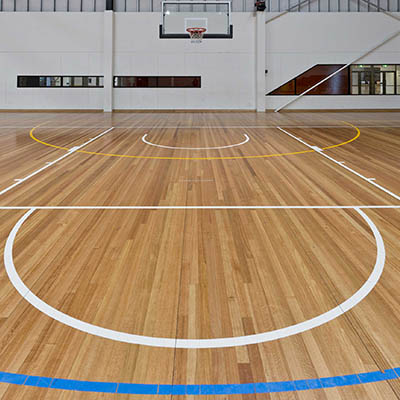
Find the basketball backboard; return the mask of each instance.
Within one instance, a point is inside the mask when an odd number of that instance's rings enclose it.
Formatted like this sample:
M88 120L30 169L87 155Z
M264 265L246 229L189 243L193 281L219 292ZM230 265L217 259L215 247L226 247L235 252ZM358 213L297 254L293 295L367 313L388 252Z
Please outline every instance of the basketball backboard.
M231 1L162 1L162 22L160 26L160 38L179 39L188 39L189 35L187 31L188 28L206 28L204 39L217 38L221 39L233 37L233 28L231 22Z

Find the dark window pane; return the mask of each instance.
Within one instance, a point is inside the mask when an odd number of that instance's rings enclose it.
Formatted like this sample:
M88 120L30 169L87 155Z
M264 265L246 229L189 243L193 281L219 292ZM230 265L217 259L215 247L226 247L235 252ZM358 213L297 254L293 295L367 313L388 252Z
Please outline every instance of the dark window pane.
M18 87L39 87L40 85L40 77L36 76L19 76L18 79Z
M135 87L136 85L136 78L134 77L122 77L121 80L121 86L124 87Z
M173 79L175 78L169 77L158 77L158 87L173 87Z
M296 78L296 94L298 95L310 88L341 68L344 65L317 65L302 74ZM311 95L334 95L332 94L341 95L339 94L346 95L349 93L348 80L348 68L345 68L328 80L321 84L311 91L306 94Z
M179 87L181 88L190 87L194 87L198 88L201 87L201 77L187 77L147 76L136 76L138 77L130 76L132 77L127 76L125 77L114 77L114 87L121 87L128 88L132 87L143 88L158 88L156 87L165 88Z
M201 87L201 77L193 77L192 82L192 87L199 88Z
M149 77L148 80L149 85L148 87L154 88L158 87L158 78L156 77Z
M199 77L173 77L173 87L200 87L200 81Z
M294 95L295 93L295 80L293 79L270 93L272 95Z
M149 87L149 78L147 77L137 77L136 80L136 87Z
M25 77L17 77L17 87L27 87L27 79L29 78Z

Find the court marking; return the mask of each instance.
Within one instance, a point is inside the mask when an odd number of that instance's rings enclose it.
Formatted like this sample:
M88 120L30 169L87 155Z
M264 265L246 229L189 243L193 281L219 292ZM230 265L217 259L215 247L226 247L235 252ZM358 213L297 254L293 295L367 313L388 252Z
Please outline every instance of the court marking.
M78 150L77 152L85 154L106 156L111 157L142 159L176 160L222 160L245 159L254 159L287 156L299 154L312 153L316 151L312 149L310 150L305 150L296 152L282 153L273 154L265 155L239 156L217 157L173 157L151 156L145 156L125 155L109 153L95 152L91 152L82 150ZM359 137L361 133L359 129L355 126L347 122L343 121L343 122L356 130L357 134L352 138L347 141L334 145L329 146L322 148L325 150L345 145L351 143ZM63 150L69 151L69 148L55 145L42 141L34 136L35 127L30 132L30 137L37 142L44 145ZM135 126L132 130L133 129L137 129ZM165 127L160 127L163 129Z
M257 334L226 338L204 339L192 339L162 338L131 334L101 327L87 323L63 313L47 304L30 291L19 276L15 268L13 257L13 246L17 233L24 223L37 209L33 208L27 211L18 221L12 229L6 241L4 252L4 263L6 271L11 282L20 295L34 307L51 318L80 331L100 337L121 342L156 347L192 349L209 348L219 348L241 346L276 340L301 333L322 325L338 317L351 309L364 299L373 289L379 280L384 268L385 260L385 247L381 234L373 222L358 206L353 209L365 220L372 232L376 243L376 259L374 267L370 275L363 285L349 298L334 308L313 318L287 327Z
M276 125L230 125L200 126L194 125L182 126L169 126L167 125L163 126L141 125L132 125L128 126L114 126L114 129L225 129L239 129L243 128L256 129L278 128ZM40 128L43 129L106 129L111 127L109 126L99 126L69 125L62 126L64 125L55 126L47 125ZM309 129L318 128L351 128L340 125L287 125L281 124L278 126L289 128L311 128ZM399 128L400 125L357 125L361 128ZM0 126L0 129L32 129L31 125L27 126Z
M232 384L142 384L76 380L45 377L13 373L0 372L0 382L12 384L53 389L73 390L74 391L119 394L162 395L218 395L241 394L258 394L284 392L293 392L349 386L400 379L400 368L381 370L354 374L298 380L274 382L263 382Z
M300 138L296 136L284 129L280 127L278 127L279 130L297 141L310 148L314 150L321 155L326 158L343 168L352 173L384 192L397 200L400 200L400 197L384 187L376 183L374 178L368 178L349 167L344 165L344 161L340 162L329 156L322 151L325 149L321 149L315 146L310 145Z
M79 151L80 149L98 139L114 129L113 126L105 131L96 136L79 146L76 146L70 149L69 148L67 153L53 161L49 162L46 162L45 166L44 166L23 178L19 179L15 183L0 191L0 196L4 194L33 177L62 160L74 153ZM31 131L35 129L34 127Z
M212 150L229 148L236 147L242 145L246 143L250 140L249 136L247 134L243 134L245 138L245 140L239 143L230 145L215 147L201 147L197 148L193 147L177 147L161 145L153 143L147 140L146 138L149 134L145 134L142 138L142 141L147 144L156 147L169 149L188 150Z
M224 394L257 393L285 392L289 391L336 387L397 379L400 375L400 368L393 368L383 372L379 371L326 378L310 379L279 382L242 384L208 385L191 385L133 384L98 382L94 382L41 377L0 372L0 382L20 384L30 386L54 388L79 391L87 391L107 393L157 394ZM298 206L288 207L284 206L238 207L234 208L302 208L336 208L340 209L357 208L400 208L400 206L375 206ZM38 209L68 209L72 208L95 209L138 209L134 206L130 207L65 207L34 207ZM0 209L29 209L33 207L0 207ZM174 209L184 209L193 207L167 207ZM165 207L149 207L149 209L156 209ZM110 385L116 389L110 391ZM391 126L384 126L384 128L391 128ZM208 208L199 206L194 208ZM220 208L211 206L210 208Z
M140 206L142 205L134 206L41 206L30 205L26 206L0 206L0 210L28 210L32 209L39 210L187 210L238 210L242 209L246 210L259 209L357 209L399 209L400 205L354 205L344 206L336 205L332 206L330 205L320 206L316 205L314 206L310 205L302 206L304 205L292 206L259 206L255 205L245 206L179 206Z

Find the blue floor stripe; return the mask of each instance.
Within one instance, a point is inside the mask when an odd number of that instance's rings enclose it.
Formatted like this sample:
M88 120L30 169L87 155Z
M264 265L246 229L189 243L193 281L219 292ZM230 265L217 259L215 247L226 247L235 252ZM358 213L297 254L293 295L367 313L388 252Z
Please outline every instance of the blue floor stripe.
M60 389L85 392L153 395L220 395L266 393L289 392L356 385L391 380L400 378L400 367L387 370L331 377L324 377L316 379L310 379L276 382L267 382L236 384L192 385L146 384L139 384L104 382L100 382L53 378L3 372L0 372L0 383L4 383L54 389Z

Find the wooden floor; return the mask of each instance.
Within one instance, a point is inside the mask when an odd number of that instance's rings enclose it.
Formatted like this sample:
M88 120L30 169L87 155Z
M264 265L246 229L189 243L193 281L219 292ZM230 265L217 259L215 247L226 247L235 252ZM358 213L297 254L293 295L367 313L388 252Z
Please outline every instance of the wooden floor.
M389 370L400 367L400 113L228 113L44 114L0 113L0 371L35 376L85 381L165 385L210 385L288 382ZM0 383L0 399L212 399L333 400L350 399L389 400L400 399L400 379L390 379L377 382L308 390L293 390L251 394L155 395L96 393L16 384ZM326 315L372 281L382 255L385 269L369 293L345 312L303 332L279 338L279 330ZM33 296L17 293L18 284L9 279L11 263L26 288L53 309L97 329L106 328L111 332L111 339L79 329L32 306ZM271 341L245 342L265 332L273 332ZM135 343L121 341L121 332L128 335ZM154 345L138 344L143 337ZM249 338L240 346L238 337Z

